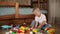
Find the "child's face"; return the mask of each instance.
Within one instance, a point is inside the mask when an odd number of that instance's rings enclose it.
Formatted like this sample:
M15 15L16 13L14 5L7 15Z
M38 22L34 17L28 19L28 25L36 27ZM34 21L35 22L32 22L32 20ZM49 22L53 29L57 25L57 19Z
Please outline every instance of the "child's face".
M35 9L33 13L35 16L39 16L40 15L40 11L37 7L37 9Z

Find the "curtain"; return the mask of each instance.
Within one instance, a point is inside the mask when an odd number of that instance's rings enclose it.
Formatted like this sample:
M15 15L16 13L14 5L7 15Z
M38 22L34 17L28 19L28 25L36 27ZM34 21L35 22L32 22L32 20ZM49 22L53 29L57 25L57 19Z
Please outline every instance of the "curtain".
M49 0L49 16L48 20L49 18L48 22L51 23L55 24L57 22L55 21L59 21L58 20L56 20L60 18L59 14L60 16L60 0Z

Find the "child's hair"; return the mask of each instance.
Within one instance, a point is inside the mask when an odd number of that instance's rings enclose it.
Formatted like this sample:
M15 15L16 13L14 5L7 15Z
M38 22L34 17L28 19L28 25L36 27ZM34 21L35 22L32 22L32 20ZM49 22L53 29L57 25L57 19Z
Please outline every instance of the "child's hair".
M41 8L36 7L35 8L34 7L32 12L35 12L33 11L37 9L41 10L39 9Z

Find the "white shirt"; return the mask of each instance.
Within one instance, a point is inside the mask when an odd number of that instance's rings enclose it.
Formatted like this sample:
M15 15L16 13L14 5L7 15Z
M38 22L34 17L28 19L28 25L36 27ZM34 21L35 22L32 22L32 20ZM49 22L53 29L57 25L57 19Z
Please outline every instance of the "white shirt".
M43 14L42 13L40 17L36 16L35 17L35 21L40 23L40 24L44 22L42 21L46 21L46 16Z

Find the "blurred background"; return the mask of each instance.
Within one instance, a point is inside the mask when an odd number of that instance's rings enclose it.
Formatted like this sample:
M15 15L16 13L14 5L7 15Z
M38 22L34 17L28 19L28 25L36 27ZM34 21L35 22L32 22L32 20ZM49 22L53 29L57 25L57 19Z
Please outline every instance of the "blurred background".
M34 18L34 16L32 12L33 10L33 8L38 7L40 8L40 12L46 15L47 19L47 23L51 24L51 26L52 24L55 29L56 27L56 34L60 34L59 31L60 33L60 26L59 28L60 22L60 0L0 0L0 26L4 25L8 24L6 25L15 24L20 24L20 25L24 23L28 24L29 26L31 22ZM16 3L18 3L17 7L16 8ZM17 17L19 18L16 18ZM27 20L28 20L28 21L27 22Z

